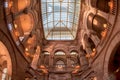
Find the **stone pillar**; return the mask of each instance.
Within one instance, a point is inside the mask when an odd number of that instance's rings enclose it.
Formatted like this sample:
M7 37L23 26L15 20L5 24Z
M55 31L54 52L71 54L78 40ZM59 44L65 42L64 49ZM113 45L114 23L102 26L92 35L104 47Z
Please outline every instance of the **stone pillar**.
M33 69L37 69L37 66L40 55L40 46L37 46L36 52L32 61L31 66Z
M86 50L87 54L91 54L92 53L92 49L89 47L88 47L84 50Z
M67 61L67 67L70 67L71 66L70 61L70 55L67 55L67 59L66 57Z
M90 36L92 41L93 41L96 46L98 45L100 41L99 37L95 34L91 34L91 36Z
M68 70L68 72L71 66L70 58L70 54L66 56L67 58L66 57L67 61L67 65L66 68L67 66L66 70Z
M88 54L91 54L92 52L91 45L88 40L88 36L85 36L84 41L85 48L84 46L84 48Z
M98 37L96 32L92 30L89 30L88 36L89 34L89 36L96 46L98 45L100 41L99 37Z
M49 56L49 66L52 67L53 66L53 62L54 56L52 52Z
M86 52L89 56L89 65L91 65L92 59L91 55L93 52L91 48L91 46L89 42L87 42L86 45L85 50Z
M87 54L91 54L92 52L91 46L89 42L87 42L89 41L85 42L85 49L87 53Z
M83 49L80 49L80 54L79 52L80 60L81 68L85 69L86 68L87 68L89 64L87 59L85 55L85 51L84 53Z

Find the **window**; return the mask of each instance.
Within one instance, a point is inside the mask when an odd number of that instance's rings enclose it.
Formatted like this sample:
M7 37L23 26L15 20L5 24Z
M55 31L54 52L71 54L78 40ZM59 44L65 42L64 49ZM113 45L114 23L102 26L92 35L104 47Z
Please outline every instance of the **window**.
M56 55L65 55L65 53L61 51L59 51L54 54Z
M41 4L42 6L42 17L44 32L45 38L48 40L74 40L76 36L78 25L79 16L80 8L80 0L42 0Z
M73 55L77 55L78 53L74 51L73 51L69 54Z
M43 53L46 55L50 55L50 53L46 51Z

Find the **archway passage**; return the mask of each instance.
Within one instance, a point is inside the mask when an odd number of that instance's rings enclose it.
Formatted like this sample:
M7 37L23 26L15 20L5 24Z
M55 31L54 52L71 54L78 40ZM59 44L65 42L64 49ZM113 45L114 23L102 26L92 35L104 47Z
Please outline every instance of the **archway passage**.
M109 69L110 73L114 74L116 78L116 80L120 80L120 44L119 47L116 48L114 57L113 58L112 57L109 65Z
M11 80L12 72L12 65L10 56L8 51L5 45L0 41L0 80Z
M91 49L93 50L95 48L95 44L94 43L91 39L92 38L88 38L88 40L91 45Z

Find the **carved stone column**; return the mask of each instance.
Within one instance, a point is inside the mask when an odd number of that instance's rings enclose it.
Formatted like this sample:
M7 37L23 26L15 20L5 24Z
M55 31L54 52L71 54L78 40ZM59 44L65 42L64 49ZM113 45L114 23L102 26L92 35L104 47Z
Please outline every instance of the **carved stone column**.
M87 41L85 41L85 49L88 54L91 54L92 52L91 46L89 42Z
M67 55L67 67L70 67L71 66L70 59L70 55L71 54Z
M85 53L81 45L79 56L80 56L80 63L82 68L85 69L87 67L88 67L89 64L87 59L85 55Z
M49 56L49 66L52 67L53 65L54 54L53 56L52 52Z
M33 69L37 69L38 60L39 60L41 50L40 52L40 46L37 46L36 52L32 61L31 66Z
M84 48L88 54L91 54L92 52L91 45L89 41L88 40L88 36L87 34L84 38L84 43L85 47Z
M92 35L90 36L92 40L96 46L99 44L100 40L98 36L94 34L90 34Z
M89 47L88 47L84 50L86 50L87 54L91 54L92 53L92 49Z
M90 29L88 34L89 36L97 47L98 43L99 45L100 40L95 31L91 30Z

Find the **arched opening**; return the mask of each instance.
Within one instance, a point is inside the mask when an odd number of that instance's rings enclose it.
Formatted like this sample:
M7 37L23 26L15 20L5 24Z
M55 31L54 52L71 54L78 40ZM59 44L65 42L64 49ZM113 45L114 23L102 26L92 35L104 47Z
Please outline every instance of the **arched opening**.
M58 51L56 52L55 53L56 56L62 56L66 54L62 51Z
M93 40L89 37L88 36L86 33L84 36L84 42L83 46L84 44L84 49L86 52L86 54L87 52L86 57L90 58L88 57L94 57L96 52L95 46L96 48L96 46Z
M91 57L94 57L96 53L96 51L95 47L96 47L94 43L91 39L92 38L88 38L88 40L91 46L92 54L91 52Z
M91 39L92 38L88 38L88 40L91 45L91 49L93 50L95 48L95 44L94 43Z
M60 71L64 69L65 69L66 66L64 61L60 59L61 60L58 60L55 64L56 70Z
M43 54L45 55L49 55L51 54L47 51L44 51Z
M12 64L10 56L8 50L4 44L0 41L0 80L11 80L12 74Z
M73 58L71 58L70 61L70 66L74 68L76 66L81 65L77 62L79 61Z
M49 65L49 57L50 53L48 51L44 51L43 53L43 57L42 55L44 64L47 68Z
M71 59L70 58L70 63L73 68L75 65L75 61Z
M70 52L70 66L73 67L80 65L78 53L78 52L74 50Z
M120 80L120 44L116 49L114 53L115 53L115 54L111 56L111 58L109 62L109 73L115 75L116 79L116 80Z
M104 12L108 13L110 10L109 4L107 4L111 1L109 0L91 0L91 3L92 7L96 8Z
M73 50L73 51L70 52L70 55L77 55L78 53L78 52Z
M106 20L102 17L98 15L95 15L94 20L93 18L93 22L92 26L93 24L92 29L97 32L98 37L101 39L103 35L102 32L105 31L105 30L108 26L108 24Z
M107 33L108 23L106 19L98 15L94 15L93 13L90 13L87 18L87 26L89 30L93 31L93 34L96 34L99 38L100 39L104 38L105 37Z

